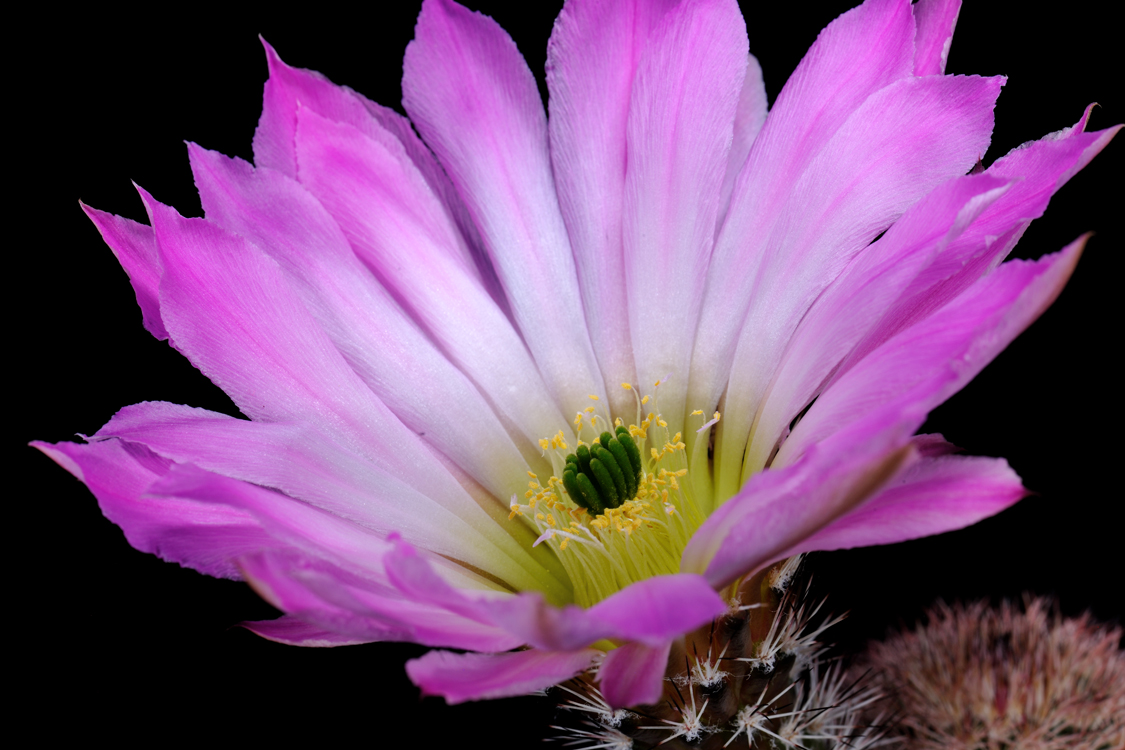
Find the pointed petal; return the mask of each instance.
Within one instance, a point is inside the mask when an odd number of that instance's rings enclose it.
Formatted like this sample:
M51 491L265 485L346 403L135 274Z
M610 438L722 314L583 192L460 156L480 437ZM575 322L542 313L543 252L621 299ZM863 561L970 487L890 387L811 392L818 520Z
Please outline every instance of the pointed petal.
M425 695L441 695L450 705L467 701L524 695L544 689L565 681L588 668L597 652L589 649L575 652L552 652L533 649L509 653L491 654L466 653L457 654L446 651L432 651L419 658L407 662L406 669L411 680L420 687Z
M364 639L346 636L326 630L289 615L270 620L241 622L240 626L266 639L287 645L310 647L331 647L362 644L372 642Z
M993 123L993 106L1004 79L952 76L904 79L878 91L860 106L827 144L794 186L792 197L784 204L773 236L765 238L755 293L740 333L726 395L720 445L716 445L719 498L732 494L749 472L740 470L749 432L765 388L775 373L782 351L809 306L851 259L897 219L911 205L946 180L966 173L988 146Z
M182 463L190 463L225 476L284 492L286 496L264 495L266 505L246 505L260 495L245 498L230 485L207 490L253 512L262 513L288 528L309 513L309 528L324 527L326 536L322 539L313 538L314 550L326 549L345 556L360 550L357 565L381 572L385 545L379 540L370 555L362 551L370 539L381 540L396 530L426 549L489 572L520 587L558 587L549 574L511 536L498 529L489 537L434 499L425 495L306 424L290 422L260 423L230 418L216 413L166 403L150 402L123 409L95 437L118 437L144 445L160 455ZM340 521L325 520L302 503L317 507ZM296 546L302 546L286 532L277 532ZM528 531L523 542L528 548L533 541ZM351 523L363 529L353 531Z
M661 388L660 407L672 433L682 431L690 358L733 131L734 118L745 75L748 43L741 14L734 0L712 0L680 5L663 17L642 53L632 90L627 127L627 165L623 211L623 243L630 332L639 383L642 388L673 375Z
M1087 238L1083 236L1059 252L1034 262L1010 261L976 283L958 298L928 318L888 340L825 390L799 423L778 452L773 465L787 466L812 445L835 433L882 404L905 398L927 413L965 385L1053 302L1072 272Z
M935 261L912 282L894 305L888 308L878 323L855 348L833 377L836 381L857 362L892 336L923 319L949 302L1004 260L1033 219L1042 215L1052 195L1109 143L1122 126L1093 133L1082 133L1085 116L1076 125L1019 147L995 162L985 173L1013 182L1010 190L981 214L966 231L947 246Z
M497 519L488 515L411 430L407 429L355 374L297 296L276 262L244 239L234 236L203 220L182 218L174 211L145 196L165 268L160 289L162 316L176 347L217 384L224 389L248 416L259 421L292 421L308 423L456 514L484 535L500 542L510 536Z
M432 148L456 186L476 224L510 302L513 316L563 414L585 408L588 394L606 395L584 318L574 262L555 192L548 152L546 121L535 81L510 37L491 20L447 0L426 0L404 60L403 104L427 144Z
M582 0L565 4L555 22L547 52L550 154L560 206L573 250L591 339L603 373L614 413L629 413L634 406L630 394L616 387L621 382L636 382L626 305L622 242L622 206L626 169L626 123L637 64L653 29L672 2Z
M172 462L157 455L141 445L119 440L108 440L86 445L65 442L52 445L39 442L31 443L86 484L97 499L102 512L124 531L127 540L136 549L215 577L241 580L242 576L232 561L240 555L280 545L252 515L241 509L184 498L155 498L145 495L150 487L171 469Z
M1028 494L1017 475L1003 459L944 455L922 459L907 468L881 491L866 503L804 540L787 552L786 556L814 550L829 550L894 543L963 528L1004 510Z
M703 577L682 573L655 577L634 583L588 609L590 616L607 623L615 629L610 638L635 640L655 648L667 639L677 637L710 621L727 610L727 605Z
M789 424L810 402L841 360L880 319L917 275L933 262L936 255L963 232L990 205L1001 198L1012 184L989 175L983 174L952 179L910 208L884 235L856 258L810 308L792 337L763 400L760 412L754 424L744 469L747 474L762 470Z
M442 581L423 558L404 542L397 542L394 551L384 558L388 575L399 591L412 600L434 604L464 617L493 624L519 636L522 642L546 650L571 651L602 639L635 640L655 645L689 631L709 621L726 610L726 605L702 577L688 574L658 576L635 583L587 609L571 605L560 608L547 604L537 592L524 592L514 597L470 596Z
M702 572L713 587L722 588L740 577L750 575L779 558L788 549L868 499L914 457L908 439L926 415L911 403L904 406L893 402L830 439L809 448L800 461L792 466L760 472L751 478L741 492L716 510L692 537L684 551L680 569L692 572Z
M115 437L141 444L166 458L196 466L256 485L276 489L381 536L397 531L424 548L454 559L463 560L503 578L514 575L511 585L525 587L551 587L551 578L511 536L498 534L493 542L456 514L308 425L297 423L258 423L174 404L148 403L122 408L95 438ZM534 535L525 530L523 544L530 548Z
M81 204L82 209L95 225L129 277L142 313L142 321L145 328L159 340L166 340L168 335L160 316L158 293L161 271L160 260L152 228Z
M692 363L688 403L708 413L713 411L726 384L736 339L750 301L762 250L753 240L763 238L779 215L780 203L790 195L790 187L852 113L874 92L911 73L914 26L909 3L902 0L871 0L843 14L823 30L780 93L737 178L726 220L717 238L708 277Z
M953 35L961 6L961 0L920 0L912 6L916 27L914 66L914 76L940 75L944 73Z
M290 67L283 62L272 47L263 38L270 74L263 96L263 111L254 138L255 163L281 172L290 178L297 178L296 135L298 110L309 109L331 121L348 124L409 158L441 201L444 209L463 230L471 224L454 188L432 155L413 131L408 120L392 110L369 100L349 88L335 85L318 72ZM476 265L466 244L460 243L450 250L460 254L470 267Z
M527 465L489 405L465 375L453 365L357 259L343 233L321 204L299 184L272 169L255 170L250 164L188 144L194 177L208 220L252 242L276 260L318 323L362 380L406 426L454 462L496 497L505 498L524 488Z
M759 63L753 55L748 55L746 72L735 115L732 143L728 157L726 170L720 195L719 208L715 231L717 235L728 211L735 181L745 164L750 150L764 123L768 112L768 101L762 71Z
M572 650L604 639L637 641L652 646L657 646L705 624L728 609L722 599L702 577L690 573L655 577L637 582L585 610L572 605L558 609L544 603L540 597L526 594L510 599L492 601L485 604L495 623L520 636L531 646L552 650Z
M533 460L539 462L538 440L568 426L570 421L545 397L547 389L526 347L472 270L447 249L458 241L455 228L411 163L348 125L334 124L307 110L302 110L297 136L301 180L339 224L353 248L469 378L480 387L501 414L518 429L528 446L534 446ZM505 474L519 485L500 491L488 485L495 479L476 477L502 498L523 489L525 469ZM476 464L463 465L477 476L488 457L481 456ZM457 402L453 396L432 402L444 409ZM477 420L464 420L465 429L478 430ZM485 439L479 442L485 449L502 454ZM504 477L497 467L487 473Z
M614 709L656 703L662 698L664 676L671 647L671 640L656 646L650 646L640 643L630 643L608 652L599 670L600 689L607 703Z
M363 641L408 641L430 646L492 651L505 650L520 645L518 639L500 629L466 619L436 607L404 598L394 590L348 574L335 566L289 551L275 552L243 557L239 562L245 577L264 598L278 608L325 632Z

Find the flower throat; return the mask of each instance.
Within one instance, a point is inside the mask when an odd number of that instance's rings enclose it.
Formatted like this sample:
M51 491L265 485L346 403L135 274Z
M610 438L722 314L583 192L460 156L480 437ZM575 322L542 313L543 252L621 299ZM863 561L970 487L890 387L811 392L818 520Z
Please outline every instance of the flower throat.
M689 463L681 433L670 434L666 421L655 410L653 396L640 397L630 384L621 384L637 397L636 421L626 426L620 418L612 422L593 405L575 415L574 426L579 443L572 452L562 431L538 443L553 467L553 474L544 485L533 471L522 504L516 496L512 496L509 519L519 516L540 534L534 545L547 543L556 553L573 584L576 604L588 606L635 582L652 576L679 573L680 557L690 537L705 519L705 514L693 496L691 485L685 481ZM702 433L719 420L717 415L698 430Z

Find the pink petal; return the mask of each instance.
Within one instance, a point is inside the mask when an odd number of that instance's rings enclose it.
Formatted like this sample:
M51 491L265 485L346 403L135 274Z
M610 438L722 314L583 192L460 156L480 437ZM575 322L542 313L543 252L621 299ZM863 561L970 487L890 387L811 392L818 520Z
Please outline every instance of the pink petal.
M385 580L384 559L389 549L383 515L405 517L404 530L422 538L437 554L442 576L460 586L497 588L463 566L470 566L490 573L499 580L513 579L511 586L555 588L561 587L509 538L500 549L464 524L449 524L429 503L416 506L414 516L393 508L392 499L410 509L414 494L379 497L357 488L364 479L378 483L379 475L363 472L346 453L286 450L285 437L314 437L284 428L279 431L238 431L230 425L193 425L184 418L174 431L166 430L163 442L159 430L138 430L140 437L169 452L191 451L227 470L292 487L331 509L324 510L274 490L182 465L148 490L151 495L186 498L238 506L254 515L270 535L313 558L324 559L354 575L375 580ZM208 439L242 457L260 451L271 458L252 460L243 468L198 445ZM332 464L323 459L336 459L340 477L331 478ZM420 508L429 515L434 528L425 528L426 518L416 511ZM288 471L277 465L285 460L295 463ZM505 554L502 547L515 550L516 560ZM325 487L318 490L314 485L323 478ZM358 504L365 499L368 508Z
M311 647L331 647L362 644L370 641L327 631L289 615L272 620L241 622L241 626L260 636L272 641L288 645Z
M172 462L158 456L141 445L119 440L108 440L85 445L65 442L52 445L40 442L31 443L86 484L96 497L103 513L123 530L130 545L139 550L212 576L241 580L242 576L231 560L242 554L280 546L250 513L230 506L185 498L154 498L146 495L151 485L171 470Z
M608 652L599 670L600 689L607 703L613 708L618 708L657 703L663 695L664 676L671 647L671 641L666 641L660 645L650 646L640 643L630 643Z
M160 288L162 316L174 344L256 421L304 421L453 512L483 534L497 540L509 538L506 518L493 500L487 497L484 508L467 492L413 432L406 428L357 376L304 306L275 262L243 238L234 236L203 220L182 218L172 210L145 196L165 268Z
M744 465L747 474L762 470L789 424L812 400L821 386L845 356L881 318L918 274L934 261L936 255L959 236L988 206L1001 198L1010 187L1010 183L985 174L952 179L910 208L882 237L857 257L809 309L789 342L781 362L763 398Z
M1121 126L1094 133L1082 133L1085 115L1076 126L1019 147L995 162L985 173L1013 182L1012 187L1002 198L987 208L965 232L946 247L935 262L918 276L903 293L899 301L887 309L879 323L855 348L833 377L838 380L853 365L890 337L928 316L961 293L983 275L990 272L1006 257L1033 219L1042 215L1052 195L1109 143Z
M450 704L474 700L519 696L545 689L566 680L587 669L598 652L589 649L575 652L553 652L534 650L495 654L457 654L446 651L432 651L419 658L407 662L406 669L411 679L427 695L440 695Z
M435 574L428 561L419 556L410 545L399 541L394 551L385 558L387 573L394 585L408 598L437 605L464 617L493 624L519 636L522 642L547 650L571 651L602 639L637 640L654 645L703 625L726 610L726 604L701 576L687 574L659 576L637 582L587 609L571 605L559 608L546 603L538 592L524 592L514 597L475 597L450 586Z
M1027 495L1019 478L1003 459L944 455L939 457L923 458L907 468L881 491L867 502L801 542L784 554L886 544L937 534L971 525L1003 510Z
M1014 261L1002 265L944 308L887 341L825 390L799 423L778 452L773 465L785 466L813 445L884 403L906 398L927 412L959 390L1051 304L1072 272L1087 238L1083 236L1059 252L1034 262Z
M727 610L724 601L701 576L690 574L655 576L635 583L587 609L569 605L563 608L549 607L538 595L524 594L515 598L489 602L485 605L495 623L520 636L530 645L548 650L572 650L604 639L637 641L654 647L705 624Z
M660 390L660 407L672 433L683 431L684 404L691 353L732 135L734 118L745 75L748 53L745 26L734 0L711 0L681 5L668 12L653 31L641 55L633 85L627 127L627 166L623 207L623 243L630 332L639 383L646 389L672 372L673 376Z
M367 135L404 154L411 160L435 195L440 197L444 209L457 223L463 233L467 228L474 237L475 231L453 186L430 152L415 134L408 120L392 110L369 100L349 88L337 86L315 71L293 68L285 64L270 45L262 40L267 55L270 77L265 86L262 116L254 137L255 164L279 171L292 178L297 178L296 134L298 111L307 108L332 121L351 125ZM468 265L475 268L479 258L474 258L465 243L459 243L450 250L461 254Z
M761 249L753 240L764 237L780 213L780 203L789 197L792 184L853 112L874 92L911 73L914 29L909 3L902 0L871 0L843 14L823 30L780 93L735 182L729 212L716 240L692 363L688 405L711 413L725 387L737 337L752 295Z
M299 184L272 169L256 170L249 164L188 144L193 173L208 220L251 241L277 261L310 312L363 381L407 427L463 469L492 494L503 499L524 488L527 464L489 405L466 375L454 366L376 280L355 255L343 233L321 204Z
M158 290L161 272L160 260L153 231L150 227L80 204L82 209L93 222L129 277L142 313L142 321L145 328L159 340L166 340L168 335L160 316Z
M751 470L735 468L745 452L746 440L766 387L775 373L783 350L809 306L850 260L920 198L945 181L968 171L988 146L993 123L992 109L1003 79L953 76L903 79L874 94L855 111L797 181L770 237L761 238L762 252L755 293L740 333L725 400L721 447L715 446L720 472L719 497L731 494Z
M961 0L920 0L912 6L916 27L914 66L914 76L940 75L944 73L953 35L961 6Z
M511 39L492 20L446 0L427 0L423 5L412 42L407 47L404 64L403 104L422 136L451 177L476 224L510 302L513 316L561 411L567 415L587 406L587 394L606 395L583 315L574 262L555 191L548 152L546 121L535 81Z
M276 490L357 525L381 538L397 531L416 544L447 557L464 561L509 581L513 586L558 590L564 587L544 569L544 554L528 553L535 536L523 526L506 524L498 529L476 527L439 501L422 493L307 424L288 422L262 423L236 419L205 410L152 401L122 409L95 437L116 437L142 444L156 453L181 463L191 463L222 475ZM364 566L382 569L380 551L375 558L364 557ZM277 508L265 506L265 513L284 512L288 505L279 497ZM362 536L354 544L361 549L367 537Z
M474 274L448 247L460 241L457 232L411 162L347 125L334 124L305 109L301 111L297 136L302 182L335 218L358 255L368 264L462 371L472 379L531 445L570 423L543 395L547 389L521 338ZM501 498L524 489L526 469L502 472L497 469L487 472L519 483L502 490L489 486L496 478L476 478ZM436 408L445 410L457 400L452 396L432 401ZM549 471L536 446L532 458L537 470ZM483 415L492 409L463 398L465 408L477 408ZM466 443L476 443L491 452L490 440L464 437ZM467 470L487 467L491 460L481 455ZM465 429L478 430L477 420L462 419ZM450 413L445 421L458 420Z
M914 456L907 440L926 415L914 405L890 403L825 442L810 447L798 463L784 468L767 470L754 475L737 495L716 510L692 537L682 555L681 570L703 573L714 588L722 588L742 576L748 576L777 559L787 550L869 498Z
M754 55L748 55L746 71L735 115L732 143L728 157L726 170L720 194L719 209L716 225L716 234L721 226L728 210L735 181L744 166L750 150L764 124L768 110L768 102L761 67Z
M271 603L321 631L364 641L409 641L431 646L490 651L501 651L520 645L519 639L498 628L467 619L430 605L405 598L395 590L351 575L329 564L291 552L271 552L241 558L240 566L247 580Z
M634 583L588 609L589 616L609 624L615 629L608 637L618 640L625 639L634 640L656 648L670 637L674 638L705 624L726 611L726 603L702 577L686 573L653 577Z
M626 169L626 123L636 68L652 29L673 3L642 0L603 1L586 0L566 3L555 22L547 52L550 153L561 210L573 249L586 319L615 414L634 409L631 395L615 386L622 382L636 382L626 303L622 242L622 206Z

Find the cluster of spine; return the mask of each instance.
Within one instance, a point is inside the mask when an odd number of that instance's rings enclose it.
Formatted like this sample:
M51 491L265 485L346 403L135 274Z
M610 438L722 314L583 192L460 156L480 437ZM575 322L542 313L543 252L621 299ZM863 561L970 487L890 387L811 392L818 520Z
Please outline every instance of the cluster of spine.
M724 748L828 750L838 748L873 748L887 743L880 728L865 713L878 703L882 695L873 687L850 677L837 661L825 659L819 636L839 619L816 618L820 607L811 607L791 590L784 590L799 560L793 559L749 579L738 588L738 603L726 614L675 644L669 659L662 702L613 711L598 691L596 669L561 686L567 718L577 718L574 725L553 727L563 733L554 738L566 747L588 750L705 749Z
M1065 620L1047 599L1026 599L1023 609L1006 602L994 610L981 601L967 606L938 604L927 613L927 623L871 646L864 666L894 702L900 720L893 731L906 750L1119 750L1125 747L1125 655L1120 648L1122 629L1098 626L1089 615Z

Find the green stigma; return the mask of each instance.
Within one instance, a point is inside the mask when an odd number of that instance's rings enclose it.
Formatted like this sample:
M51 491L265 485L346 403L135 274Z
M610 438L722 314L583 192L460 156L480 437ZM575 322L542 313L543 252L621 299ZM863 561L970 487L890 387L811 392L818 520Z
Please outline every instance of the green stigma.
M591 446L579 445L575 452L566 456L562 480L564 487L572 500L595 516L601 515L608 509L620 507L624 503L635 498L643 476L641 458L637 445L624 426L617 426L615 436L606 430Z

